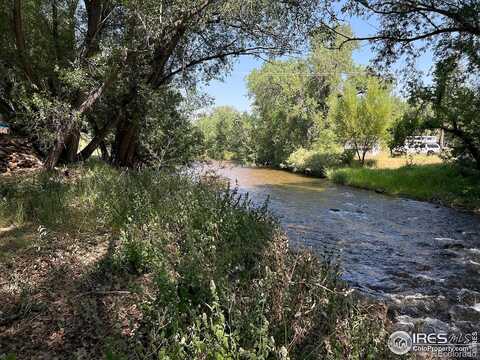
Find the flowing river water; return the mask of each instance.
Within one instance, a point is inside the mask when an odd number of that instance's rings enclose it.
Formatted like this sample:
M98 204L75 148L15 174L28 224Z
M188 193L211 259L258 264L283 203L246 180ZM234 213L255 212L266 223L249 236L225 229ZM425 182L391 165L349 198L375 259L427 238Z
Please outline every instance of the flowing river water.
M247 192L254 203L261 204L269 197L269 208L279 219L290 239L290 246L310 248L322 256L332 256L339 262L345 280L354 288L363 293L388 304L390 315L398 325L411 329L427 328L431 331L458 331L465 332L480 331L480 217L434 204L378 194L374 192L336 185L326 180L306 177L279 170L243 167L228 163L214 165L217 174L228 179L243 193Z

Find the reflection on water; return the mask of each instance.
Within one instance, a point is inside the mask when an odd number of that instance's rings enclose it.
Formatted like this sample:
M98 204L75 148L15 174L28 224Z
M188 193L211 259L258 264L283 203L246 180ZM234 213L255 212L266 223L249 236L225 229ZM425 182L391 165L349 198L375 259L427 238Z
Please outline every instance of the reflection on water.
M297 175L286 171L274 170L266 168L256 168L235 166L225 161L222 165L217 165L216 170L219 175L229 178L233 183L237 183L242 189L253 188L261 186L275 186L273 185L292 187L304 187L312 191L320 191L324 189L327 184L326 180Z
M217 173L227 178L243 192L248 192L254 202L261 203L269 196L271 211L279 218L289 236L292 246L308 247L323 255L327 254L338 258L347 281L362 292L388 301L394 313L404 320L436 318L434 326L441 327L445 323L465 331L480 330L480 222L478 216L423 202L385 196L371 192L335 185L325 180L305 177L283 171L234 166L228 163L221 166L216 165Z

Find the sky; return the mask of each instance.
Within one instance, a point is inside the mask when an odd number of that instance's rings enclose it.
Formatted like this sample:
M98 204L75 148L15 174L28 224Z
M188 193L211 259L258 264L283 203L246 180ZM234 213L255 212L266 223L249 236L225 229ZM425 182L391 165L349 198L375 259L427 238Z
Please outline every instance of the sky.
M250 56L245 56L239 58L234 64L232 71L226 76L223 81L219 80L212 81L202 89L213 99L213 106L222 106L227 105L232 106L241 111L251 111L251 103L246 86L246 76L254 69L261 68L263 61ZM375 20L371 20L367 21L362 19L354 18L349 20L353 31L358 36L367 36L372 34L376 29L376 24ZM358 50L353 53L353 58L356 63L362 65L368 65L370 61L374 58L374 54L370 46L367 42L363 42ZM417 67L421 70L426 71L430 68L431 62L431 54L427 53L419 58L417 62ZM399 61L398 67L402 66L403 62Z

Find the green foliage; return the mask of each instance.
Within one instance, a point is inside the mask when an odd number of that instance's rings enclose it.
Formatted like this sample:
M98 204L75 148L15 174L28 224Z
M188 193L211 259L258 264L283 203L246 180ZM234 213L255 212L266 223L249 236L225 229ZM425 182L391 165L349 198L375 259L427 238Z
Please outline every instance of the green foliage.
M386 138L389 123L393 120L394 112L394 103L388 86L382 83L380 79L372 76L358 76L349 79L345 82L341 96L332 95L331 102L331 110L330 114L336 127L339 136L343 143L347 144L355 150L360 161L364 162L366 153L376 145Z
M247 82L250 95L254 100L254 109L257 115L255 119L255 141L257 152L258 163L278 166L285 162L292 153L300 148L309 149L319 146L327 147L336 141L332 125L327 116L329 108L328 100L330 95L338 92L343 73L352 70L352 60L351 55L355 46L353 42L336 50L331 50L343 40L339 37L327 38L320 33L311 38L311 51L306 59L281 61L275 61L264 65L261 69L253 71L247 78Z
M352 58L352 52L358 48L358 44L354 41L344 43L345 37L320 32L315 34L311 41L311 51L308 57L308 62L311 73L309 74L308 85L308 91L318 104L318 109L322 114L324 118L327 116L329 108L328 100L330 95L340 91L344 75L355 70L355 65ZM336 31L347 36L353 36L350 26L343 25L337 27Z
M437 63L434 75L434 83L429 86L418 86L412 94L411 101L418 114L421 129L442 129L449 138L448 145L452 151L452 157L464 162L470 162L470 166L475 166L480 169L480 122L477 111L480 107L480 87L476 73L478 66L471 68L467 67L461 57L449 57Z
M252 149L252 139L253 133L251 117L246 113L241 113L231 107L216 107L211 113L200 118L196 123L203 135L205 143L205 155L212 159L224 159L228 160L232 159L239 160L246 162L255 162L255 155Z
M171 1L166 4L156 1L79 1L61 0L46 2L34 0L2 2L0 6L0 73L0 110L7 108L13 129L22 131L40 145L42 152L49 155L45 166L52 168L61 160L71 162L89 157L93 152L92 148L101 147L104 159L111 158L116 165L131 166L154 160L163 164L186 162L196 155L200 136L187 122L188 113L184 102L195 103L197 84L221 77L229 70L235 57L245 54L252 55L281 56L303 45L304 35L317 25L320 15L316 10L320 0L311 0L290 4L274 1L237 1L207 2L196 0ZM95 140L88 149L77 157L80 132ZM184 94L185 99L179 104L179 93Z
M389 131L389 135L387 139L387 145L391 152L396 148L399 148L405 145L406 142L409 137L422 135L423 129L421 125L421 119L417 110L415 109L409 109L404 112L402 116L395 119L388 130Z
M264 64L260 69L252 71L247 78L249 93L254 101L254 113L244 125L235 127L239 114L228 108L219 109L210 116L200 120L199 125L206 139L208 156L212 158L225 158L231 156L239 160L254 159L255 163L287 168L324 177L326 167L352 162L352 148L363 165L367 151L389 140L392 144L401 141L397 126L392 132L395 138L388 139L387 129L403 112L404 104L392 95L390 84L354 65L352 59L352 52L357 45L353 42L343 44L344 36L326 36L322 32L311 37L311 51L306 59L278 60ZM339 31L350 35L350 29L341 27ZM238 149L247 149L241 157ZM352 71L361 75L351 75Z
M90 163L88 167L70 169L70 177L52 173L32 178L1 188L2 197L7 198L7 212L14 213L21 199L27 222L45 226L46 231L56 233L68 225L68 232L111 233L112 253L102 270L126 277L144 275L153 281L146 297L139 297L138 308L142 310L142 321L133 338L112 350L106 342L107 358L121 359L123 350L127 358L150 359L228 359L383 358L386 353L383 320L367 306L358 301L340 279L338 269L327 261L322 262L308 252L293 252L265 207L254 208L246 197L240 196L233 190L205 183L199 179L157 170L129 171L121 172L98 163Z
M343 157L341 151L333 152L321 152L317 150L309 150L301 148L291 154L286 161L288 167L295 172L300 172L316 176L325 177L327 168L336 167L342 164Z
M478 209L480 205L480 178L478 172L474 171L469 173L456 166L448 164L441 165L419 165L407 166L396 169L382 169L348 168L333 170L329 171L328 176L333 181L341 184L382 191L394 195L400 195L422 200L439 202L448 205L462 207L470 209Z
M138 155L143 162L150 165L154 164L157 166L171 166L188 163L199 156L201 152L203 144L203 139L202 135L187 117L183 107L185 100L178 92L171 90L163 90L165 91L150 92L146 106L146 115L142 122L144 131L140 133L140 143Z
M352 52L357 45L353 42L341 47L344 38L340 36L329 37L319 33L311 39L311 51L307 59L271 62L252 72L247 79L250 95L254 100L254 110L256 114L253 118L255 131L251 133L258 163L276 166L285 166L294 170L323 176L327 167L339 165L342 161L351 162L351 151L344 152L341 147L345 145L354 149L360 160L364 163L366 152L386 139L388 124L397 116L401 105L391 94L389 86L376 77L367 75L345 76L353 71L362 72L353 65ZM340 32L351 33L350 28L339 28Z
M278 166L296 149L300 147L308 147L312 142L311 130L314 125L315 110L317 106L314 98L307 93L308 69L304 61L278 61L264 65L260 70L254 70L248 77L248 85L249 91L255 102L255 106L259 114L255 119L257 121L255 138L258 143L258 163L267 164Z
M371 36L376 42L377 59L386 65L390 65L402 57L407 60L407 65L413 67L415 59L426 53L427 49L438 58L455 54L461 54L467 56L471 62L479 64L479 48L478 39L479 33L478 15L480 8L478 1L440 2L435 1L428 4L423 2L421 4L407 0L400 0L393 2L386 2L382 0L371 0L367 2L360 0L348 0L342 10L344 16L358 16L368 19L372 16L376 16L378 24Z
M15 360L18 358L14 355L16 354L9 354L3 355L5 354L0 354L0 360Z
M349 14L368 18L373 15L378 19L378 25L370 38L375 40L377 56L376 65L382 64L389 66L401 59L406 60L405 71L411 86L411 105L421 119L419 131L428 130L443 130L452 149L452 156L460 162L480 169L480 140L478 113L480 101L478 75L480 66L479 47L480 26L477 20L480 7L479 1L441 2L433 2L424 7L415 2L405 1L386 2L379 0L364 1L358 0L349 0L341 10ZM432 69L434 69L433 84L419 86L422 77L415 69L415 60L427 52L434 53ZM405 131L410 125L406 123L395 127L391 146L398 145Z

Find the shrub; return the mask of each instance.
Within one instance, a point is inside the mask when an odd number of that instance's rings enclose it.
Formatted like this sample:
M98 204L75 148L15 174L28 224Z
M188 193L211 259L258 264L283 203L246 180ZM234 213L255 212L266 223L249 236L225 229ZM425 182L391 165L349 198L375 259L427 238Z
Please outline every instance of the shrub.
M299 172L322 177L326 177L326 169L332 167L339 166L342 162L342 155L339 151L323 152L312 150L301 148L291 153L287 160L286 164L288 168L295 172Z

